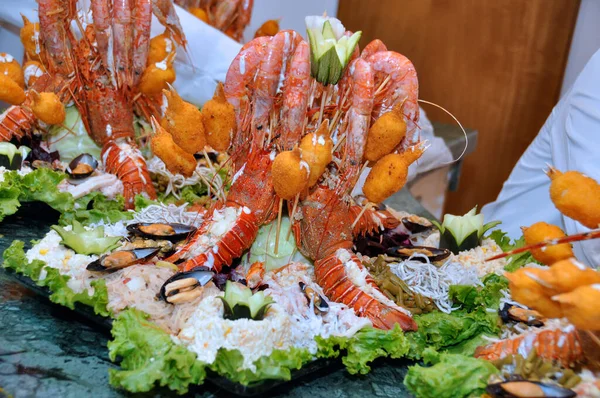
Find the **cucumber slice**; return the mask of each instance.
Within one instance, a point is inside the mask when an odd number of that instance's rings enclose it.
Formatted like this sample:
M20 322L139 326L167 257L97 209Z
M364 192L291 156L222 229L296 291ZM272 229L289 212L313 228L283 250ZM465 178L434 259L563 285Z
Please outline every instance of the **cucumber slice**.
M8 142L0 142L0 166L4 167L10 170L18 170L21 168L23 160L26 158L31 149L25 146L18 147L13 144Z
M328 39L336 40L337 38L333 29L330 21L328 19L323 25L322 33L323 37L323 39L327 40Z
M104 232L104 227L100 226L90 230L86 230L78 221L74 221L71 231L68 231L62 227L55 225L51 227L54 230L61 236L61 244L72 249L77 253L86 255L97 254L101 254L113 250L119 246L120 237L105 237Z
M262 320L264 317L269 306L274 302L270 296L266 296L264 292L258 292L253 295L251 289L239 283L228 281L227 280L224 297L220 297L224 305L224 318L232 320L244 319Z

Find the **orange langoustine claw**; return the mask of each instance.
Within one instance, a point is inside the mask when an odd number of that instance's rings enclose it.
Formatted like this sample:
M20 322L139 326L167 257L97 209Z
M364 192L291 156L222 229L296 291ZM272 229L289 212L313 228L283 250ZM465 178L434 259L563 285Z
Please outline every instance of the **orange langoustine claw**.
M77 13L77 2L70 0L39 0L39 26L24 19L25 26L21 32L21 38L26 48L26 60L40 61L42 72L28 89L41 93L54 93L63 104L73 102L78 109L87 132L97 144L103 147L102 151L105 170L118 176L123 182L127 209L133 207L135 195L143 194L155 199L155 193L144 159L135 143L133 124L134 112L147 119L160 113L160 99L150 97L139 92L139 81L146 65L150 33L150 24L153 12L170 31L177 42L185 45L185 39L171 0L135 0L115 2L111 8L109 0L96 0L91 3L93 23L87 25L79 40L71 28L82 23L72 24L74 19L87 13ZM30 135L34 129L44 130L48 127L39 122L31 111L33 92L27 91L23 105L10 107L0 118L0 140L5 141ZM38 31L40 35L40 40L35 36Z
M504 358L509 355L521 354L523 357L527 357L530 351L535 348L538 356L547 360L557 361L565 367L569 367L578 362L583 360L583 352L576 329L572 326L568 326L564 328L546 329L520 335L514 338L507 339L484 346L478 347L475 353L475 357L491 361Z

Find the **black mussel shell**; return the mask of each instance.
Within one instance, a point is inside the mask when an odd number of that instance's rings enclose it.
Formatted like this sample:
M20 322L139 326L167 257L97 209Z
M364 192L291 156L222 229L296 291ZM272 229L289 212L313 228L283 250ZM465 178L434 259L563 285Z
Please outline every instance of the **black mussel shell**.
M304 283L299 281L299 286L301 291L303 292L309 303L313 300L313 304L315 313L327 313L330 309L328 304L325 299L321 296L315 291Z
M91 155L87 153L83 153L72 160L69 164L66 170L67 174L73 179L81 179L89 177L98 168L98 163L96 159Z
M117 251L103 256L88 265L86 269L89 271L102 272L111 272L139 263L146 261L152 258L160 251L160 247L153 247L151 248L142 248L138 249ZM114 264L110 264L111 260Z
M521 322L526 324L530 326L539 327L544 326L544 320L542 314L536 311L528 309L521 308L508 303L504 303L506 304L499 310L499 314L501 318L505 323L514 322Z
M207 267L199 267L190 271L177 273L165 281L160 290L159 294L159 298L164 301L170 303L169 298L183 292L185 290L192 290L198 287L204 286L214 279L216 274ZM180 288L171 286L171 288L167 289L168 285L174 282L182 281L185 280L189 280L187 284L183 284Z
M433 229L433 224L426 218L415 215L411 215L406 217L402 218L402 223L406 229L413 233L419 233L427 231Z
M432 247L416 246L408 247L398 246L389 248L386 252L389 256L396 257L406 260L415 254L420 254L424 255L428 257L430 262L440 261L450 256L451 252L446 249L440 249ZM421 256L416 256L411 259L417 261L426 262Z
M185 239L191 234L195 232L196 228L190 225L170 223L148 223L144 222L144 223L131 224L127 226L127 231L134 235L149 239L166 240L174 242Z
M518 398L539 397L541 396L547 398L571 398L576 396L575 392L557 385L533 381L522 380L524 381L509 381L487 385L486 392L495 398L510 398L514 397Z

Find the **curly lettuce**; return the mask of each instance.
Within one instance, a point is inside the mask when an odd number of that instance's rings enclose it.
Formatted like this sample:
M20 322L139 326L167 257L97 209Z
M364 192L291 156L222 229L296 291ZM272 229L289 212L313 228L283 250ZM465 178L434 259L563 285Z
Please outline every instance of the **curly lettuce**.
M494 230L489 237L494 240L499 247L505 252L513 250L525 246L525 240L523 236L511 243L510 237L507 236L507 233L500 230ZM513 272L532 262L538 262L532 257L530 250L525 252L516 254L507 257L507 264L504 269L509 272Z
M498 313L489 309L497 310L502 296L501 290L507 288L508 282L505 277L491 274L484 278L484 287L455 285L450 287L450 295L455 304L462 305L460 309L449 314L438 311L415 316L415 320L419 327L417 332L407 335L411 347L409 357L416 359L420 359L424 350L429 347L459 354L472 355L476 347L484 343L484 336L496 336L500 330L498 324Z
M59 219L59 225L70 225L77 221L84 225L96 224L101 222L110 223L115 223L122 220L128 220L133 218L133 214L125 210L124 201L123 196L119 195L113 200L109 200L101 192L92 192L85 196L76 200L74 208L75 209L62 213Z
M100 279L90 282L94 290L92 296L86 291L76 293L68 286L69 276L61 275L58 270L50 267L40 260L34 260L30 262L27 258L24 249L24 242L16 240L3 253L3 268L9 269L26 276L32 280L39 286L47 287L51 292L49 299L53 302L67 307L71 309L75 309L75 303L80 303L92 307L95 313L102 316L109 316L111 312L107 309L108 299L108 293L104 279Z
M174 343L170 335L148 320L150 316L136 309L130 308L120 313L113 323L112 332L113 340L108 343L109 355L110 359L114 361L121 356L121 370L109 369L109 380L111 385L122 388L131 392L148 392L156 385L164 386L181 394L186 393L190 385L201 384L206 376L206 365L196 359L195 355L183 346Z
M404 380L404 385L416 396L426 398L458 398L474 396L481 396L485 391L489 377L499 372L490 362L463 355L439 353L428 347L423 354L424 363L434 365L427 367L416 365L410 367Z

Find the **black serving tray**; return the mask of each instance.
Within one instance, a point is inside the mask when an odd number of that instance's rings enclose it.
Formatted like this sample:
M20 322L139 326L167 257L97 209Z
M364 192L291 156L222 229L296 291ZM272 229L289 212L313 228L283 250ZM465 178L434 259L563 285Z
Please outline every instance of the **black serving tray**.
M205 380L219 388L233 394L240 396L251 396L262 395L268 392L273 392L279 388L300 381L298 380L317 375L321 376L327 373L331 373L341 368L340 360L334 359L320 359L306 364L300 369L291 371L291 380L267 380L250 384L246 386L232 381L214 372L207 370L207 375ZM95 314L92 308L76 302L74 312L94 324L100 326L105 333L109 334L112 327L112 319ZM51 291L46 287L36 285L34 281L27 277L17 273L9 269L1 269L5 274L23 286L31 290L40 296L47 298L51 295Z

